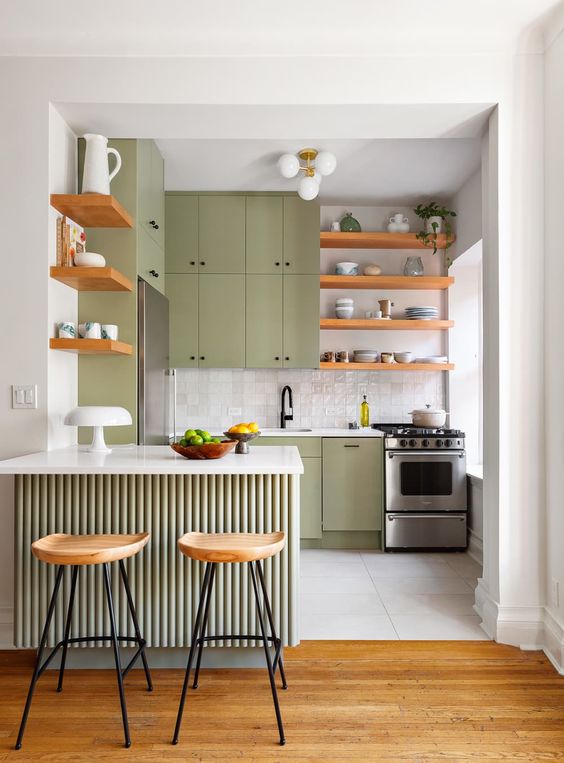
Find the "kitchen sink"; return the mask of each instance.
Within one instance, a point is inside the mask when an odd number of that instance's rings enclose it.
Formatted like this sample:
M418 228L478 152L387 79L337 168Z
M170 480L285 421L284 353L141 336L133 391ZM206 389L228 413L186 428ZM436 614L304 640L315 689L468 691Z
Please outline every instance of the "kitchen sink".
M267 428L260 431L265 434L274 432L277 433L289 433L287 434L299 433L312 432L313 430L309 428L293 428L287 427L289 428Z

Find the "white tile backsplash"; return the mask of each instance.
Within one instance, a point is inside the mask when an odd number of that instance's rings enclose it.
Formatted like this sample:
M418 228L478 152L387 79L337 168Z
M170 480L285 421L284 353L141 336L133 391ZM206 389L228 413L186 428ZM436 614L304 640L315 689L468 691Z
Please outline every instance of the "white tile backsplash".
M293 389L294 415L293 427L344 427L350 421L359 419L359 409L364 389L370 406L371 422L392 422L410 421L408 412L427 403L444 408L445 400L444 374L419 372L344 371L247 369L177 369L177 428L204 427L218 431L233 423L227 409L237 407L242 409L241 421L257 421L261 427L279 427L280 393L283 386L289 384ZM326 409L334 409L334 415L326 415Z

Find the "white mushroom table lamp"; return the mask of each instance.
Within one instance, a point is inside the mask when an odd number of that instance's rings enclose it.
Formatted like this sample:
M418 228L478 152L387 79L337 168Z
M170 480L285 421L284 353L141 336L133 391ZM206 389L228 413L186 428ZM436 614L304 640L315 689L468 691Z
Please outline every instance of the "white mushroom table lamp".
M64 424L70 426L93 426L93 440L87 452L102 453L110 453L112 450L105 445L103 426L123 426L132 424L132 418L129 412L123 407L103 406L78 406L67 413L64 420Z

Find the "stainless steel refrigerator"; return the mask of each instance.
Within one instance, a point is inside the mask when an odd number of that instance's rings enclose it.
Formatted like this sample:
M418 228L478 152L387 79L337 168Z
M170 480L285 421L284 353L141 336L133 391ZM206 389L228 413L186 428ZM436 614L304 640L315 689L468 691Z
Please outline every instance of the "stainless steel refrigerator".
M147 445L161 445L169 443L170 429L170 386L169 363L169 303L166 297L142 279L138 279L138 444Z

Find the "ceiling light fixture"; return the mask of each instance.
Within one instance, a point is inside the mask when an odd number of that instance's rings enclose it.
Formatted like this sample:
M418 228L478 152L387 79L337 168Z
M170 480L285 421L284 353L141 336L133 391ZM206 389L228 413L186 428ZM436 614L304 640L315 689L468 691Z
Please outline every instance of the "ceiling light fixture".
M322 177L333 173L337 164L336 157L332 153L325 151L319 152L315 149L307 148L299 151L297 155L291 154L283 154L278 161L278 167L282 176L289 179L294 177L302 170L305 174L298 184L298 195L306 201L316 198L319 192ZM306 165L300 164L300 160Z

